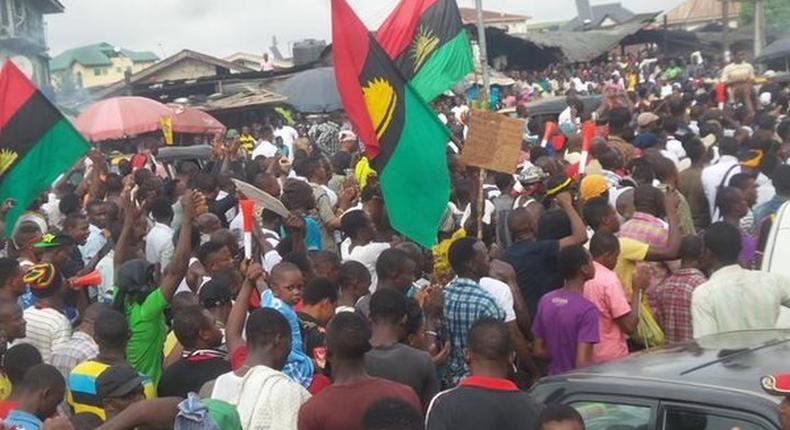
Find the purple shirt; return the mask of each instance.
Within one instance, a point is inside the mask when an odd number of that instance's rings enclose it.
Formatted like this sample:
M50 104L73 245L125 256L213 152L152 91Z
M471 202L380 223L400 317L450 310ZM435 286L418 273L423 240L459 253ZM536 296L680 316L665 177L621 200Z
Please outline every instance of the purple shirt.
M744 268L748 269L752 269L754 265L757 249L757 241L756 237L742 231L741 230L742 247L741 251L739 255L739 262Z
M599 311L594 303L585 298L581 293L572 292L562 288L545 294L539 302L537 314L532 327L533 335L543 340L551 361L549 374L553 375L562 373L572 370L576 367L577 343L588 343L595 344L599 342Z

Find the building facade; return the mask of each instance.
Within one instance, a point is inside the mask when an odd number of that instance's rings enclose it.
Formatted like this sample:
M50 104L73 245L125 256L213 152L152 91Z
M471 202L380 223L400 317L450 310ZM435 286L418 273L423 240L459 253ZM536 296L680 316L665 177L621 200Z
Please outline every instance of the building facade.
M70 49L53 58L50 64L53 85L56 89L63 90L70 86L76 88L93 88L106 86L124 80L127 73L131 75L141 71L154 64L160 59L151 51L131 51L104 42Z
M24 72L41 88L46 90L49 86L49 58L44 15L64 12L64 6L57 0L0 0L0 63L10 58Z

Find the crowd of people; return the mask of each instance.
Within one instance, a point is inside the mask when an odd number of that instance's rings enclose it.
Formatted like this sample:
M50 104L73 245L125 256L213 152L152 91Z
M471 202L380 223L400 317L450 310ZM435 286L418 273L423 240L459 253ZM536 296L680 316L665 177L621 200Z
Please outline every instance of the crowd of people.
M788 90L771 81L756 85L752 67L739 55L720 78L729 88L728 100L718 104L715 83L698 79L701 69L671 61L658 66L622 61L595 67L557 87L568 100L552 135L547 122L519 107L520 116L529 118L517 174L489 172L484 180L460 161L470 108L462 97L436 106L453 135L447 157L453 191L434 248L425 249L391 229L377 176L353 131L339 113L309 127L290 126L287 115L215 138L212 158L205 163L185 161L166 167L157 158L157 144L147 144L134 156L112 161L95 149L77 167L79 182L68 174L9 228L0 263L0 329L3 363L0 379L0 415L5 429L300 429L305 430L584 429L583 417L569 406L537 404L525 391L540 378L623 358L629 353L733 330L775 328L782 305L790 305L790 278L757 270L775 214L790 197ZM240 202L248 197L235 180L247 182L280 202L256 206L252 222L252 247L245 245L245 215ZM584 109L578 98L592 87L573 83L578 78L596 83L604 97L593 113ZM581 166L582 130L589 121L596 127L587 165ZM534 83L501 98L514 104L529 99ZM5 202L0 213L6 214L15 202Z

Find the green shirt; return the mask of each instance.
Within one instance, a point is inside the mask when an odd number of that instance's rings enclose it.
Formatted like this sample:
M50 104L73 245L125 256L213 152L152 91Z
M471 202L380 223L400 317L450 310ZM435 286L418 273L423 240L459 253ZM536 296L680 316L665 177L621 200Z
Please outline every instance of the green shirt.
M167 328L164 313L168 303L160 289L156 289L141 303L126 303L126 314L132 334L127 346L127 360L132 367L151 378L155 386L158 386L163 370L163 346L167 332Z

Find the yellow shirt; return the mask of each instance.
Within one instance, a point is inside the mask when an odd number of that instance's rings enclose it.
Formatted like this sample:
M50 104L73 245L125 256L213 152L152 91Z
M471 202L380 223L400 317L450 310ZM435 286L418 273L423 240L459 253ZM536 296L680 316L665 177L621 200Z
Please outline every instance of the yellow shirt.
M637 263L645 261L649 250L649 244L628 238L619 238L620 248L620 252L616 266L615 271L625 290L627 295L630 299L633 289L633 279L636 273L637 267Z
M360 189L364 189L367 184L368 178L371 173L376 174L375 170L370 166L370 162L366 157L362 157L356 165L355 168L355 175L360 188Z
M4 372L0 371L0 400L6 400L10 394L12 390L12 385L10 380Z

